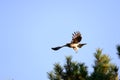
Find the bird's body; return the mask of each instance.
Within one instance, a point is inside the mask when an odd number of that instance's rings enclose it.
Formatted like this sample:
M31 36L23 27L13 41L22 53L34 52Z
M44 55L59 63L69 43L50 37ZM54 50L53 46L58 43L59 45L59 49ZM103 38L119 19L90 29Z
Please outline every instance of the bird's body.
M86 45L86 43L82 44L80 44L80 42L82 38L80 32L73 32L75 33L71 35L74 35L72 37L72 41L69 43L65 44L65 45L52 48L54 50L58 50L63 47L67 47L72 48L77 52L79 48L80 48L84 45Z
M71 49L72 48L77 52L79 48L78 47L79 43L74 43L76 44L71 43L73 44L70 44Z

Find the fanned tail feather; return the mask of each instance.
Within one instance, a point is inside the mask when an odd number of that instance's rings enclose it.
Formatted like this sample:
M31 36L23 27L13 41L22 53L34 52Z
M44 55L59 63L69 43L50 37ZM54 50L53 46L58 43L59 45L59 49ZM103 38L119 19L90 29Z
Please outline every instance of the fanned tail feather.
M65 45L61 46L51 48L51 49L56 51L57 50L62 49L60 48L67 46Z
M50 48L53 50L58 50L63 47L60 47L62 46L58 47Z

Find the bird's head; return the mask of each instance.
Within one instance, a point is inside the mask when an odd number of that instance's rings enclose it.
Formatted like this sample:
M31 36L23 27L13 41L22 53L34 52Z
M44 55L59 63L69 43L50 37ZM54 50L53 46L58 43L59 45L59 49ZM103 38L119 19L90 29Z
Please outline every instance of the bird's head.
M78 47L80 48L85 45L87 44L85 43L81 44L79 44Z

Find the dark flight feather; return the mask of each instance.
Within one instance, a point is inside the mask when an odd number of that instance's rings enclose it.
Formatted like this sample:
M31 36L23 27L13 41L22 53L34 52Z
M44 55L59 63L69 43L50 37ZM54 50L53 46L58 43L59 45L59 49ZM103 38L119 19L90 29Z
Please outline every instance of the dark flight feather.
M76 31L78 32L74 32L72 35L74 36L72 36L72 40L71 43L79 43L82 39L81 35L79 31Z

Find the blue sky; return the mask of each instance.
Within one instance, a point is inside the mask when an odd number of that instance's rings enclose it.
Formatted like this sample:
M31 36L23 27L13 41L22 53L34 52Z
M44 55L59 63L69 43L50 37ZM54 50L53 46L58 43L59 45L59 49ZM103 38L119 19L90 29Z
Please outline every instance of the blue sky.
M47 73L48 72L52 70L53 70L53 64L59 62L60 64L64 64L65 62L65 56L69 56L69 55L73 56L73 60L75 61L84 62L89 68L88 67L89 72L92 72L92 67L94 61L94 57L93 56L97 48L99 48L103 49L103 52L111 57L113 63L118 65L120 68L118 56L116 54L116 45L120 43L120 36L119 38L120 30L120 1L118 0L85 0L87 1L79 0L1 0L0 3L0 80L13 80L11 79L18 80L48 80ZM83 43L87 43L87 45L80 49L78 53L76 54L73 50L68 48L64 48L56 52L51 50L51 46L52 47L65 44L66 42L70 42L72 37L71 38L73 31L80 31L83 37L82 42Z

